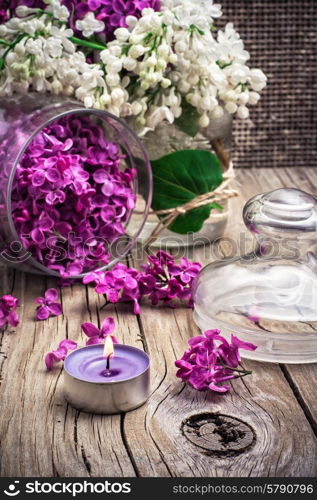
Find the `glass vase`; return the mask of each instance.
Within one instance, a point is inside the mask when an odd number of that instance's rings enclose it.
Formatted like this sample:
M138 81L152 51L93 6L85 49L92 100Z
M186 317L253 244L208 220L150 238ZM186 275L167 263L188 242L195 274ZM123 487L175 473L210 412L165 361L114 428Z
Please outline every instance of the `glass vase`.
M225 173L228 169L231 162L230 158L231 154L232 136L232 116L224 111L224 115L220 118L212 120L207 128L200 131L194 138L181 131L176 125L164 122L153 132L148 132L142 139L143 144L149 156L150 160L155 160L176 151L186 149L194 149L207 150L216 154L220 160ZM228 201L222 202L223 210L219 211L213 210L209 219L205 221L201 231L185 234L180 234L173 232L166 228L159 234L158 238L151 243L152 247L175 248L180 247L205 245L218 239L223 235L228 219ZM150 212L139 239L143 243L149 240L159 221L158 217L154 214Z
M125 224L125 234L114 242L110 249L110 262L106 265L96 265L96 270L109 268L129 252L136 243L144 225L151 204L152 194L152 177L150 164L143 145L136 135L123 121L104 111L87 109L77 102L67 99L36 94L30 94L25 96L20 96L0 99L0 239L0 260L6 264L22 270L40 274L59 276L59 272L48 268L27 252L17 232L12 215L12 189L16 171L24 153L32 141L45 127L62 118L70 115L91 117L103 127L105 140L115 143L124 156L122 168L136 169L137 174L133 182L133 191L136 196L139 194L140 176L142 177L142 196L138 197L138 211L132 210ZM70 276L76 279L84 275Z

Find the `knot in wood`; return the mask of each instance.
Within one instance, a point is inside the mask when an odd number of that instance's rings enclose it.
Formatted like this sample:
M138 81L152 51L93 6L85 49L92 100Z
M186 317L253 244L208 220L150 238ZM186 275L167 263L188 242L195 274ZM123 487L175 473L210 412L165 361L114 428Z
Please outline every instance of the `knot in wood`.
M228 415L208 413L204 413L191 416L182 423L182 431L185 437L193 444L205 450L210 454L227 455L239 454L248 450L254 443L256 439L256 433L249 424L237 418Z

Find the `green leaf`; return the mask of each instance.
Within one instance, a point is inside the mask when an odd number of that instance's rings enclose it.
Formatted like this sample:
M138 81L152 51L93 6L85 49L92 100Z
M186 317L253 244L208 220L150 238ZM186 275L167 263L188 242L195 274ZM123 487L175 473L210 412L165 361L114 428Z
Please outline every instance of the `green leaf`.
M155 211L178 207L190 201L200 195L213 191L222 183L223 179L220 162L216 156L208 151L200 150L181 150L151 162L153 174L154 188L152 207ZM219 209L219 205L211 203L209 204L192 210L183 215L178 216L176 220L172 223L169 229L180 234L185 234L199 231L213 208Z
M175 125L183 132L192 137L196 136L200 128L199 123L200 116L196 108L194 107L183 98L181 105L182 109L182 113L180 117L175 120Z

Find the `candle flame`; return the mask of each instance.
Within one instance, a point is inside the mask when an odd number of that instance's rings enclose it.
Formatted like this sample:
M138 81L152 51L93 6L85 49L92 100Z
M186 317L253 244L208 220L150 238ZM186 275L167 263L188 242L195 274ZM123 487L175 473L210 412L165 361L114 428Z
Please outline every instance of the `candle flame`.
M114 347L112 339L110 335L108 335L105 340L104 347L103 357L106 358L113 357L114 355Z

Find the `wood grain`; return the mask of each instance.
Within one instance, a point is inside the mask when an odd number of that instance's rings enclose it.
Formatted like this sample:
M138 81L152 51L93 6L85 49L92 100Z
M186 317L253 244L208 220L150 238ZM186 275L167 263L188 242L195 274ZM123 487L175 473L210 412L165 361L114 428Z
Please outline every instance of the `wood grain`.
M163 475L182 476L261 476L314 475L316 471L316 439L310 426L279 366L247 362L246 367L253 370L253 375L248 380L236 382L233 391L225 396L199 393L175 380L175 369L172 363L183 353L188 338L198 332L192 322L190 312L183 310L172 311L163 309L158 313L150 307L143 307L142 320L146 332L153 370L159 377L148 405L125 417L125 426L128 443L135 460L138 471L141 476ZM255 431L256 441L253 447L245 453L220 458L215 454L208 455L187 441L181 433L181 423L192 415L206 412L219 413L241 419ZM162 464L153 471L153 467L160 454ZM295 439L300 434L301 440Z
M134 469L124 442L121 430L122 416L94 416L76 411L65 402L62 393L62 365L51 373L45 371L43 362L45 353L54 348L64 338L70 338L84 345L84 339L80 332L80 323L91 320L98 324L99 306L98 297L93 291L79 285L63 289L62 296L64 315L44 322L34 322L35 298L43 293L46 288L55 284L42 278L18 273L12 293L20 298L23 305L20 309L21 325L14 334L8 331L4 334L5 342L1 349L6 358L3 367L1 390L1 413L0 432L2 449L1 458L1 476L135 476ZM139 331L136 319L121 309L119 318L116 313L119 328L123 333L124 341L131 344L136 343Z
M316 391L311 389L317 383L317 366L281 366L247 361L246 366L254 371L252 376L234 383L233 390L227 395L199 393L181 383L175 376L174 361L184 352L189 338L199 332L192 320L192 312L182 306L176 309L154 308L145 302L140 317L133 316L129 305L122 304L101 311L102 299L89 288L78 285L61 290L64 315L44 322L34 322L35 298L55 283L51 280L1 269L1 293L13 292L21 301L20 311L21 323L17 329L10 328L0 334L0 439L1 445L0 476L79 476L83 477L130 476L221 476L315 476L317 471ZM65 403L62 392L62 368L57 368L51 373L44 372L43 355L67 337L84 344L79 325L85 321L99 322L107 315L115 316L118 325L116 334L123 342L144 348L151 355L152 383L151 396L147 404L133 412L117 416L95 416L76 411ZM240 242L234 249L243 251L252 245L252 239L241 223L241 210L245 199L259 192L287 185L297 186L314 193L317 177L314 169L251 169L239 171L237 180L242 196L232 201L232 215L226 233ZM212 443L221 443L225 450L222 454L210 444L207 450L187 439L183 424L197 414L201 419L203 414L209 414L215 435L208 439ZM228 252L226 241L208 248L201 248L189 253L201 262L207 262ZM256 438L242 452L236 439L244 439L243 431L249 427ZM227 429L235 419L241 422L242 434L237 437ZM204 436L210 432L211 426L204 427ZM218 413L226 417L222 420L218 418Z

